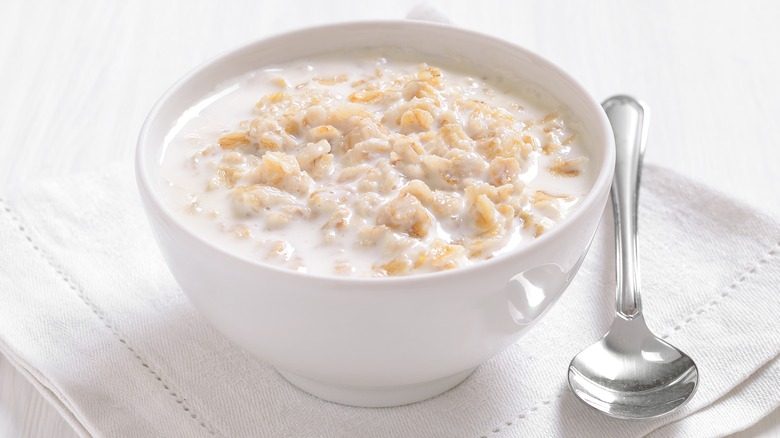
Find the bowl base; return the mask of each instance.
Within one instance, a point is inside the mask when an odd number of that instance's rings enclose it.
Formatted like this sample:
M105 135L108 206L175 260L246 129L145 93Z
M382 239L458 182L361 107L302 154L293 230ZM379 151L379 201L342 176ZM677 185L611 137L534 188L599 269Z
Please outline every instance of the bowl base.
M453 375L431 381L408 385L392 386L356 386L336 384L319 380L315 380L282 370L276 369L286 380L303 391L322 399L341 404L360 407L387 407L403 405L422 401L441 394L461 383L477 368L475 367Z

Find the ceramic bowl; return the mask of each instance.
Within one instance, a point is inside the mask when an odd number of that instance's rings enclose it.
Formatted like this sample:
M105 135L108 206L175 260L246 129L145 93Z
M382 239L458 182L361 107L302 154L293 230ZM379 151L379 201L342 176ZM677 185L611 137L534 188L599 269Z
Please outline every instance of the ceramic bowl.
M613 135L601 107L572 77L536 54L509 42L446 25L409 21L349 23L310 28L258 41L203 64L176 83L164 94L149 115L138 140L136 168L138 183L149 221L172 274L197 309L231 341L274 366L290 383L323 399L356 406L389 406L415 402L440 394L464 380L477 366L518 340L564 292L582 262L606 205L614 164ZM512 78L523 78L528 85L545 91L569 108L582 123L581 133L589 148L595 177L592 189L576 211L555 228L521 248L468 267L450 271L397 278L347 278L310 275L277 268L234 255L188 230L162 200L159 164L166 135L181 113L221 83L250 71L331 50L370 46L413 47L425 54L462 57Z

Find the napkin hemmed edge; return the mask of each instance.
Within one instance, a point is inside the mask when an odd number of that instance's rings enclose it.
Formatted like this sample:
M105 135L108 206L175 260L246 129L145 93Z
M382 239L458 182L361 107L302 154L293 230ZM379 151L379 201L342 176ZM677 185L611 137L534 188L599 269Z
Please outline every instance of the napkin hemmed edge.
M90 438L95 436L88 431L86 427L75 414L75 410L68 407L66 400L57 395L56 389L46 380L42 374L24 362L0 339L0 352L13 368L23 376L44 400L50 404L63 418L79 437L84 438Z

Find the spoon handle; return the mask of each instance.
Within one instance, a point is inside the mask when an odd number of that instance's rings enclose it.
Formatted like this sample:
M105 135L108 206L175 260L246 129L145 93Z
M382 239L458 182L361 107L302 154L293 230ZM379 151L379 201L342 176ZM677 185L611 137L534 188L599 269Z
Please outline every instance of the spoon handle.
M616 298L617 312L627 318L632 318L641 314L639 265L637 245L637 213L642 161L646 143L649 119L649 109L645 104L629 96L615 96L604 101L602 105L612 126L615 139L616 153L616 164L611 193L615 228L617 293Z

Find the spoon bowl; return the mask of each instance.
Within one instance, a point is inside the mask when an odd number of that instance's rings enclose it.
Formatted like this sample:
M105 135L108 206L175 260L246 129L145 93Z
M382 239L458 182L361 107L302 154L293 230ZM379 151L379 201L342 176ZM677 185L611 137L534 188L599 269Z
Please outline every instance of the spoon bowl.
M589 405L611 416L624 419L648 419L668 414L690 400L698 386L698 370L692 359L683 352L655 336L647 326L640 306L638 254L636 243L638 195L642 161L646 139L648 112L646 105L628 96L614 96L602 104L613 127L616 149L616 165L611 195L614 213L616 237L617 310L615 320L607 333L601 339L574 357L569 366L568 377L570 388L576 396Z
M569 384L575 395L590 405L614 417L628 419L654 418L669 413L689 400L696 389L698 380L698 370L691 358L666 342L653 335L646 326L643 318L640 314L632 320L618 315L607 334L599 341L589 347L576 356L569 367Z

